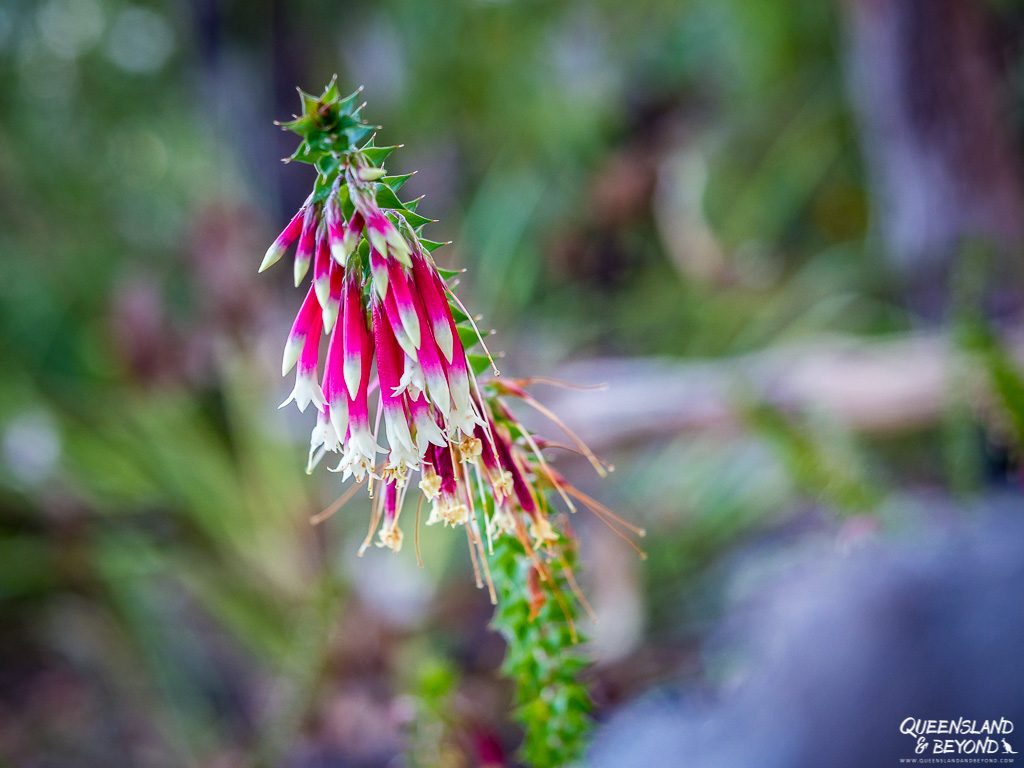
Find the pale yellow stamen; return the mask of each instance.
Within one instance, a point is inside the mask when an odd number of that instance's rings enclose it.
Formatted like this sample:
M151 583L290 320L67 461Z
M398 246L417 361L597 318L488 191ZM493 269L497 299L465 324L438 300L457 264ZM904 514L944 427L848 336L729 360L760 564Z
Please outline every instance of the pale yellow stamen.
M504 508L498 508L493 514L490 521L489 529L494 536L504 534L511 535L515 533L516 529L515 522L510 511Z
M464 463L471 463L476 461L482 454L482 441L478 438L466 436L458 444L457 449L460 459Z
M397 466L391 465L385 466L381 474L382 478L385 482L393 480L398 488L404 488L407 482L408 472L408 467L404 462L400 462Z
M543 547L549 541L554 542L558 540L558 535L555 531L546 517L537 515L530 526L530 534L534 539L534 546L539 549Z
M468 520L469 516L467 505L454 501L444 505L441 511L441 517L445 524L452 527L465 524Z
M499 493L503 499L511 497L514 489L513 475L508 470L499 470L492 479L494 489Z
M419 488L428 501L434 501L440 493L441 479L437 473L430 469L425 469L422 478L418 484Z
M399 552L402 546L403 538L402 530L395 524L390 526L386 526L379 531L377 546L390 549L394 552Z

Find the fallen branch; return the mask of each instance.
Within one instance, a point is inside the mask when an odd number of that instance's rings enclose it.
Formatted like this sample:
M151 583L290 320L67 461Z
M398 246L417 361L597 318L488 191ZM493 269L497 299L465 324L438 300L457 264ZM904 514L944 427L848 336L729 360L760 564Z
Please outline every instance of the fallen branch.
M956 350L948 336L940 334L919 334L878 341L838 337L771 349L738 357L700 361L680 361L664 359L596 359L565 365L559 373L561 379L582 383L605 382L609 387L598 391L549 390L539 395L570 424L579 428L582 438L595 448L686 432L739 430L743 403L762 402L793 412L821 412L856 432L881 433L903 431L935 423L956 390L973 383L966 355ZM1006 336L1007 346L1016 361L1024 362L1024 330Z

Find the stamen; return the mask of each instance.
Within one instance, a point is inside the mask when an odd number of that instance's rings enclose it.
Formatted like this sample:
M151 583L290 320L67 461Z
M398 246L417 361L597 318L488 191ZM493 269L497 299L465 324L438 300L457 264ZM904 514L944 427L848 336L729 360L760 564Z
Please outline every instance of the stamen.
M605 517L599 509L591 506L581 498L580 500L587 504L588 509L606 524L608 530L622 540L635 551L641 560L647 560L647 553L640 547L627 535L614 526L612 520ZM645 537L646 533L642 528L637 528L637 535ZM624 523L628 527L633 528L612 513L614 519ZM610 512L606 507L604 511Z
M603 462L596 456L579 436L572 430L552 411L527 393L523 393L521 399L541 413L558 426L572 441L588 460L600 477L606 477L608 472Z
M487 515L485 502L486 498L482 479L480 465L474 465L475 471L474 475L479 495L481 500L485 505L481 510L484 521L484 528L486 533L488 549L488 554L492 555L494 554L492 534L490 522Z
M562 571L571 590L576 598L584 609L588 616L593 622L597 623L597 617L595 612L582 590L579 587L572 569L563 563L562 567Z
M367 535L357 553L359 557L362 557L371 544L374 535L381 519L384 499L384 495L380 495L373 506L371 518Z
M646 530L639 526L633 525L619 516L609 508L571 485L563 481L567 491L573 496L588 506L591 510L604 516L627 529L633 532L637 536L642 538L646 536Z
M420 568L424 568L424 563L421 555L420 538L421 513L424 497L420 495L417 503L416 512L414 536L414 545L417 562Z
M482 590L483 584L476 549L474 546L470 526L467 525L463 527L466 529L467 540L469 548L476 587Z
M546 440L538 440L538 444L541 449L550 448L564 450L586 459L586 455L575 447L567 444L544 439ZM608 473L615 471L615 465L605 460L598 457Z
M554 479L554 474L544 458L540 449L529 432L526 429L522 430L523 436L529 446L532 450L540 465L548 477ZM570 512L575 513L576 507L563 490L558 482L553 482L554 486L556 490L562 498Z
M588 384L577 384L543 376L531 376L531 377L516 379L513 381L521 387L525 387L534 384L543 384L563 389L579 391L604 391L609 388L607 383Z
M467 318L476 334L480 344L490 363L493 374L497 377L501 375L487 346L474 318L451 288L445 284L446 293L452 298Z

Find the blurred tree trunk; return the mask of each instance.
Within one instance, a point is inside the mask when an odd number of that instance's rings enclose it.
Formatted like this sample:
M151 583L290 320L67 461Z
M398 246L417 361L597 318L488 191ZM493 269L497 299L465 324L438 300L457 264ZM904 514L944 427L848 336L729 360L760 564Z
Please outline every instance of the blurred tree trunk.
M861 125L861 139L871 181L875 233L891 264L904 279L909 304L926 322L939 320L948 301L957 259L967 246L982 244L996 254L988 309L999 314L1024 308L1023 292L1011 258L1021 239L1024 202L1016 154L1000 95L999 73L992 53L989 5L971 0L844 0L848 31L848 70L853 100Z

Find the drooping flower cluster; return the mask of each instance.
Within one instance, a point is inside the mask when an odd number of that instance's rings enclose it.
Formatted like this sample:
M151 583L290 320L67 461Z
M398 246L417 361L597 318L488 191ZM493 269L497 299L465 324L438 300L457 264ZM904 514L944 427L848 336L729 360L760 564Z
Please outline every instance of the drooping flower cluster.
M374 146L371 127L361 121L355 94L342 99L333 84L319 98L303 94L303 114L283 125L304 138L293 159L315 164L319 175L313 192L268 249L259 271L275 265L294 245L294 277L297 288L312 271L310 284L285 345L282 372L295 369L295 388L283 405L294 402L302 412L312 404L318 413L310 443L308 472L328 454L336 456L332 470L370 486L382 482L368 544L379 524L378 545L399 550L403 540L398 517L411 488L431 505L427 523L467 527L475 562L486 571L484 541L505 533L521 537L532 551L558 540L541 488L555 488L572 510L571 496L581 497L546 464L537 442L501 402L500 394L533 401L519 385L494 381L481 388L475 374L494 361L467 353L467 346L483 344L480 332L446 281L453 273L439 269L430 254L441 245L420 236L427 219L396 195L411 174L390 176L382 165L394 148ZM604 467L581 445L601 473ZM371 399L379 405L371 415Z

